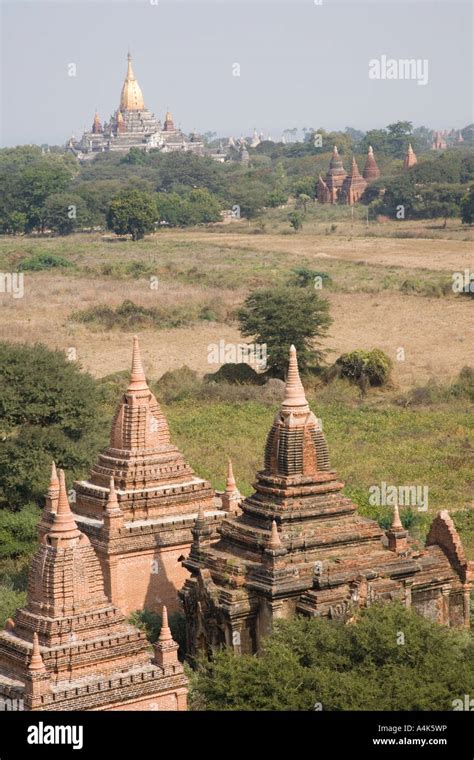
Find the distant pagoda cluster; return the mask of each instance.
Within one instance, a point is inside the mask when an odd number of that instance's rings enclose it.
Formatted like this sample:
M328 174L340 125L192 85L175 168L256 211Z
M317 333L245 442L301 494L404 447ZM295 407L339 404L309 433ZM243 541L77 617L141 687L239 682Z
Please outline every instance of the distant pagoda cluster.
M57 474L54 464L39 526L39 546L31 562L26 605L17 611L0 634L0 700L16 700L29 710L186 710L188 684L169 628L167 611L185 610L188 654L210 653L214 647L229 646L237 653L258 652L275 619L301 615L351 621L359 609L381 601L399 600L431 620L450 626L469 626L469 595L474 574L449 514L442 510L432 523L425 546L420 548L407 534L396 506L391 527L385 531L374 521L358 515L357 508L343 493L344 484L330 465L328 446L320 423L308 405L299 374L295 348L291 348L283 402L274 419L265 446L263 469L256 474L255 493L243 500L229 460L225 492L214 492L209 482L195 474L171 439L167 421L144 373L138 342L134 337L130 377L113 419L109 445L99 456L88 479L74 482L72 512L62 470ZM161 633L152 649L143 633L126 619L131 612L145 608L163 613Z
M368 185L380 177L380 171L376 162L372 146L369 146L364 168L361 175L356 159L353 155L350 171L347 173L344 168L342 159L336 146L334 146L328 170L324 178L320 174L318 180L316 194L317 201L323 204L340 202L349 205L353 205L359 201ZM417 158L410 143L404 157L404 170L408 170L417 163Z
M155 148L165 152L178 151L191 152L201 155L208 155L219 160L225 160L220 149L214 151L206 149L202 140L195 132L188 136L175 126L171 112L167 110L163 125L145 105L141 89L133 71L131 54L129 52L126 77L122 88L119 106L107 122L102 123L98 113L95 113L91 129L85 132L78 141L72 136L67 143L67 149L82 160L92 159L99 152L112 151L127 152L132 148L147 150Z
M345 171L337 146L334 147L327 174L323 177L319 175L317 187L317 199L319 203L330 203L334 204L339 201L348 205L353 205L358 202L369 183L377 179L380 175L380 171L377 165L372 147L369 147L363 172L361 175L354 155L349 173Z

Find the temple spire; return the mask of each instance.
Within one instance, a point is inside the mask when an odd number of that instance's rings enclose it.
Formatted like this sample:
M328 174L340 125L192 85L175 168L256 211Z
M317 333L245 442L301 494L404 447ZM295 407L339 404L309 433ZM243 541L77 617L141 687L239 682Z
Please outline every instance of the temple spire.
M59 472L59 493L56 512L54 513L52 526L49 531L49 535L59 538L75 538L81 534L78 529L72 513L70 507L66 490L65 475L62 469Z
M114 514L121 511L120 509L115 489L114 478L113 475L110 479L109 494L106 506L106 513L110 514Z
M300 378L297 360L297 354L295 346L291 344L289 355L289 363L287 377L285 387L285 395L282 407L308 406L308 403L305 396L305 392Z
M231 459L229 457L228 461L228 465L226 483L226 492L234 492L236 489L236 483L233 472L232 463Z
M140 391L149 389L148 386L143 368L139 346L138 337L134 336L133 340L132 363L131 373L129 385L127 389L128 392Z
M48 488L48 492L55 492L59 490L59 480L57 472L56 465L54 460L52 460L50 480Z
M397 502L394 506L393 517L391 525L391 529L394 530L403 530L403 526L400 517L398 504Z
M46 670L40 651L39 644L38 634L34 631L33 638L33 647L30 662L28 667L29 671L42 672Z
M282 545L282 543L278 532L277 525L275 520L272 521L271 534L268 543L268 548L274 550L279 549Z
M162 624L160 632L158 639L159 642L164 642L173 641L171 631L169 627L167 607L163 605L162 616Z

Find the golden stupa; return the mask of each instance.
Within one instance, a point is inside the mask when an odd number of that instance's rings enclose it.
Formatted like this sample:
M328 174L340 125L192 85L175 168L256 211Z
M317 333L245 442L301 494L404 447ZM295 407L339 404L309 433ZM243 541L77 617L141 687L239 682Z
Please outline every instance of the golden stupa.
M133 111L141 111L145 110L145 107L142 93L134 74L132 66L132 58L130 53L128 53L128 64L127 73L121 93L120 106L120 111L132 110Z

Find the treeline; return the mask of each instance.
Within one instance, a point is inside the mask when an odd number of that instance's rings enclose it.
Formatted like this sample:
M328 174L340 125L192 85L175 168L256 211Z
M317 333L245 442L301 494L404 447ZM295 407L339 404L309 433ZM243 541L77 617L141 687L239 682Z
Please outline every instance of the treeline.
M380 180L369 187L361 202L373 205L377 213L392 214L395 200L407 207L412 218L459 215L470 183L474 183L474 150L467 141L440 153L429 152L426 147L430 131L423 128L413 129L410 122L397 122L382 130L372 130L367 133L348 128L343 132L307 131L305 142L290 144L263 142L250 151L249 165L234 161L220 163L188 153L163 153L158 150L144 151L133 147L126 155L110 152L99 153L93 160L80 164L72 155L56 151L45 153L35 145L0 150L0 232L10 234L52 231L63 235L78 230L104 228L110 220L118 200L139 192L142 202L151 209L152 225L186 226L220 221L222 209L231 209L235 215L251 219L261 214L265 208L283 205L292 197L302 198L305 204L314 200L318 175L327 171L333 144L337 144L347 171L354 153L362 170L368 145L373 145L382 175ZM407 173L403 172L403 155L410 140L418 154L418 164ZM149 214L146 227L150 229Z

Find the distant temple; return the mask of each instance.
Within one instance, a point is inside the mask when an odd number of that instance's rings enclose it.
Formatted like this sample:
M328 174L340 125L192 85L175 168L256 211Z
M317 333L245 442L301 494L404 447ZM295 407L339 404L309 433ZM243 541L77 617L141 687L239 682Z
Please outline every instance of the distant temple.
M126 77L122 88L119 106L108 122L102 124L96 110L91 129L83 134L79 141L71 137L67 144L67 149L82 160L92 159L98 152L111 151L128 152L132 147L147 150L155 148L164 152L177 151L188 151L213 158L215 151L205 148L203 141L198 135L187 136L179 129L175 127L172 115L168 110L163 125L145 105L141 89L135 76L132 65L132 59L129 52ZM216 160L222 159L216 156Z
M361 176L355 157L353 155L350 173L346 173L336 145L334 147L327 174L323 178L319 175L317 186L317 199L319 203L335 203L339 201L352 205L359 200L368 184L380 176L380 171L375 160L373 149L369 146L366 162Z
M177 656L178 645L173 641L164 608L162 629L152 654L144 632L126 621L123 613L106 595L99 561L86 535L79 530L69 505L63 471L57 474L53 464L45 508L39 527L40 544L31 562L26 606L16 611L14 618L8 620L4 631L0 632L0 702L16 704L16 709L49 711L90 710L187 710L187 680ZM114 513L118 505L111 480L106 511Z
M177 592L189 575L180 562L189 552L194 524L200 509L204 510L212 538L217 539L217 527L225 515L221 499L217 497L209 482L195 475L179 450L170 440L168 425L160 406L147 384L141 360L137 338L134 338L130 380L113 420L109 446L100 456L91 471L89 479L75 482L75 517L82 530L87 534L98 555L104 575L106 592L114 604L127 613L144 608L158 612L164 603L172 612L178 608ZM108 506L111 477L115 485L114 509Z
M328 447L320 423L309 408L299 375L295 350L292 346L284 400L267 437L263 470L257 473L254 494L241 502L237 515L226 517L219 528L220 540L216 543L212 535L212 526L201 509L193 531L194 540L189 557L183 563L191 574L180 594L186 615L188 651L191 656L210 653L214 647L228 646L238 653L257 653L275 618L292 618L296 614L350 621L359 609L380 601L398 600L431 620L451 626L469 626L470 591L474 574L473 563L467 563L458 534L448 513L441 511L431 525L424 549L418 547L403 527L396 505L391 527L384 531L376 521L359 516L356 505L343 493L344 484L330 465Z
M404 162L403 169L408 170L413 166L417 164L417 158L415 153L412 148L411 144L409 144L404 158Z

